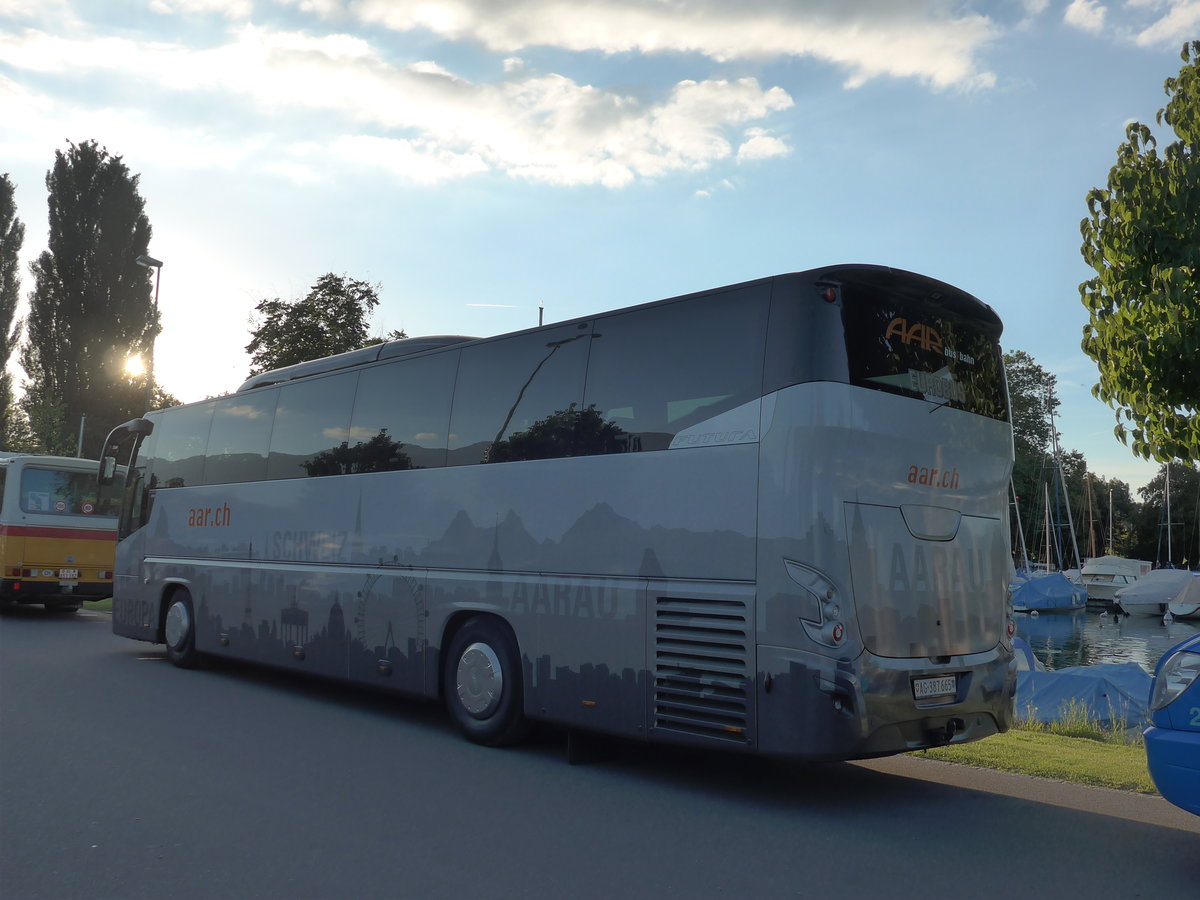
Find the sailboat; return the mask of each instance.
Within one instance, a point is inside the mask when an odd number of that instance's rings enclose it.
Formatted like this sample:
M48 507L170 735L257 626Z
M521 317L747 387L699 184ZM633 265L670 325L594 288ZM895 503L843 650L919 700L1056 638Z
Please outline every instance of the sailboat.
M1113 542L1113 510L1112 492L1110 488L1109 495L1108 552L1103 556L1086 559L1082 565L1080 580L1087 592L1088 600L1115 606L1117 591L1136 583L1138 579L1152 570L1153 566L1149 561L1129 559L1117 556L1111 553Z
M1058 537L1052 524L1051 508L1048 483L1043 482L1044 532L1045 542L1043 560L1040 568L1031 566L1026 555L1024 536L1020 524L1019 508L1016 514L1023 566L1015 572L1010 584L1013 611L1035 614L1045 612L1069 612L1086 607L1087 597L1086 589L1070 580L1065 573ZM1056 493L1061 488L1065 491L1062 481L1062 471L1053 419L1053 405L1048 399L1047 406L1050 414L1051 432L1054 437L1054 456L1053 475L1056 479ZM1010 481L1014 505L1016 509L1015 488ZM1070 533L1074 547L1074 531L1072 523ZM1052 560L1057 562L1057 568L1051 568ZM1068 503L1067 514L1070 523L1070 511ZM1078 560L1077 547L1074 556Z
M1060 568L1056 570L1048 568L1050 560L1053 559L1052 532L1048 487L1044 486L1045 545L1043 568L1032 567L1025 556L1024 538L1021 534L1023 567L1015 573L1010 585L1012 593L1013 612L1067 612L1084 608L1087 600L1086 589L1070 581Z
M1116 591L1116 601L1124 612L1133 615L1164 615L1169 611L1173 618L1186 618L1200 615L1200 574L1185 569L1164 568L1153 570L1139 577L1135 583Z
M1173 618L1186 618L1200 616L1200 573L1174 568L1171 528L1176 523L1171 522L1170 503L1170 464L1166 466L1164 493L1164 526L1166 538L1166 565L1141 575L1135 584L1117 590L1115 596L1120 608L1128 614L1163 615L1170 613ZM1160 553L1162 546L1162 533L1160 532Z

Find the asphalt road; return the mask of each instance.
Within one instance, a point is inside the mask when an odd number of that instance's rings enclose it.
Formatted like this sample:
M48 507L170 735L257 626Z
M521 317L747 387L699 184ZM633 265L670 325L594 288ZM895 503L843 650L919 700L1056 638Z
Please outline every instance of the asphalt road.
M1059 784L904 757L866 763L805 765L629 744L614 761L568 766L560 736L510 751L487 750L463 742L437 707L231 665L191 673L171 667L158 647L114 637L108 614L48 615L38 608L0 616L0 898L93 898L615 898L667 897L972 898L1189 898L1200 896L1200 821L1157 798Z

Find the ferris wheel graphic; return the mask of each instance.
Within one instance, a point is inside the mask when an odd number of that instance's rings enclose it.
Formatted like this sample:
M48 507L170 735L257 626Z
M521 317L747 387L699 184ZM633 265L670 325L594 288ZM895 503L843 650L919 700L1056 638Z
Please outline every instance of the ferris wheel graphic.
M390 594L398 599L407 591L416 623L415 635L418 647L423 646L425 638L425 613L424 586L419 578L398 571L394 573L375 573L365 576L361 588L357 591L354 617L355 635L363 648L372 649L369 631L379 632L371 625L384 626L384 621L378 612L381 608L386 619L385 633L382 648L385 656L397 647L392 614L400 611L399 606L388 602L390 598L377 588L391 586ZM396 583L402 584L406 591L395 588ZM379 566L387 566L386 562L379 560ZM378 584L384 579L384 586Z

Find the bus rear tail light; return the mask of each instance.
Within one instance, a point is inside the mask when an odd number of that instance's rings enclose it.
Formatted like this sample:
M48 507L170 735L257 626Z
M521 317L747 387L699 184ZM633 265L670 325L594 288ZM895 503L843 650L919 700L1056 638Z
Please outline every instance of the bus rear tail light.
M1007 632L1007 636L1011 639L1015 636L1016 630L1016 625L1014 619L1009 619L1006 628Z

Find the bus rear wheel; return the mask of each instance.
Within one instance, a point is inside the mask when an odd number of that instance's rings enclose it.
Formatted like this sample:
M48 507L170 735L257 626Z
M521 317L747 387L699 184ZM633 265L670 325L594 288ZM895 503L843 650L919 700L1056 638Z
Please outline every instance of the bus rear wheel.
M182 668L195 668L199 658L195 646L195 623L193 607L189 594L185 591L176 591L169 600L164 618L163 631L167 657L175 665Z
M487 746L504 746L517 743L527 735L529 726L523 711L523 692L520 656L516 640L506 623L488 616L477 616L467 621L455 635L444 658L445 703L460 730L469 741Z

